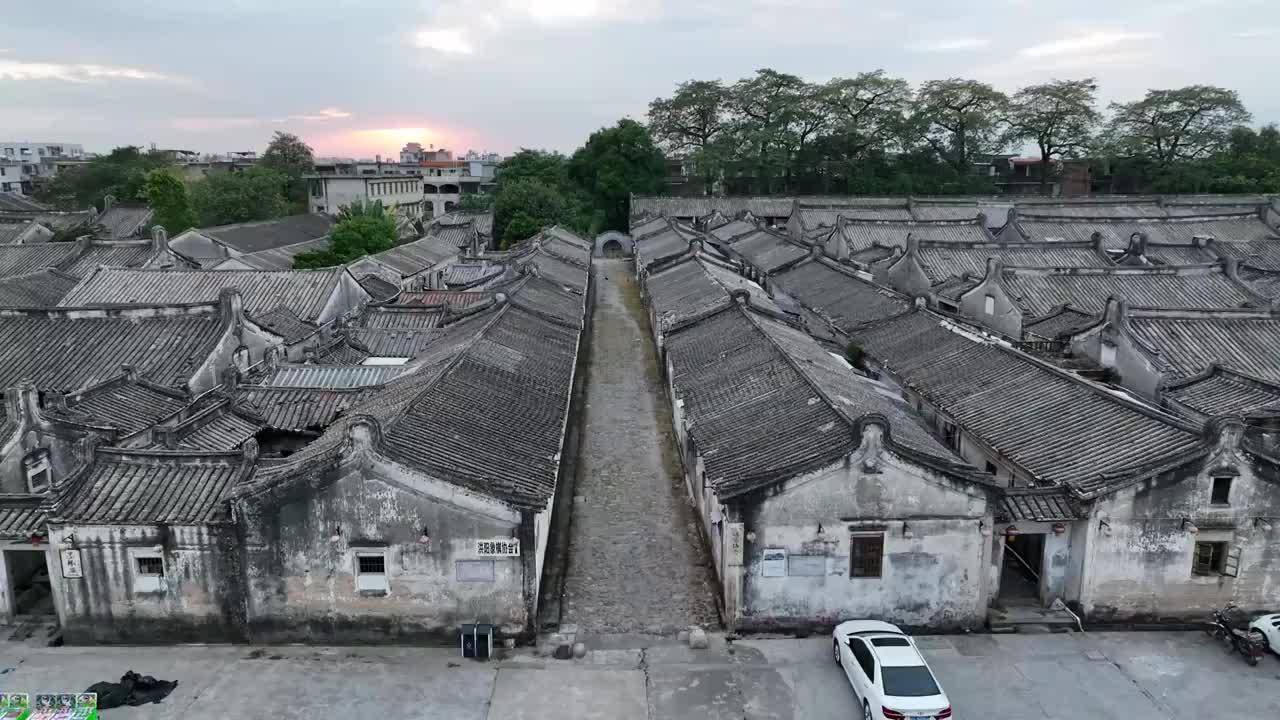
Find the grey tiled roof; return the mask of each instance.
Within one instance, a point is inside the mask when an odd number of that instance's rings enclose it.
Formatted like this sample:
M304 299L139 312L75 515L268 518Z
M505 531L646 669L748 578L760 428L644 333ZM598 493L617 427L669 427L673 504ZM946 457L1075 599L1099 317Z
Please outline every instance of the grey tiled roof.
M403 277L410 277L457 257L459 253L459 247L446 238L428 236L369 256L379 263L393 269Z
M285 307L278 307L269 311L254 313L253 321L270 332L283 338L288 345L299 342L318 333L320 329L315 325L305 322L292 311Z
M1206 247L1193 244L1167 244L1147 243L1142 257L1150 264L1161 265L1191 265L1217 262L1218 256ZM1128 252L1117 253L1116 262L1120 264L1133 264L1140 261L1138 257L1131 257Z
M743 219L737 219L715 228L708 231L708 235L722 242L727 242L736 237L758 229L758 225Z
M21 221L19 222L8 222L0 223L0 244L13 244L36 223L33 221Z
M101 265L119 268L141 268L160 254L150 240L141 241L93 242L77 257L72 261L59 265L60 269L79 277L86 277Z
M487 280L493 279L503 274L504 266L482 262L455 263L447 268L443 277L445 285L455 288L468 288L483 284ZM551 258L542 256L535 264L550 262Z
M996 518L997 522L1050 522L1082 519L1088 516L1064 486L1044 488L1008 488L1003 491Z
M44 534L46 527L46 515L43 507L46 499L44 495L7 494L0 496L0 537L28 539L35 534Z
M96 216L96 211L85 210L87 211L57 212L43 212L30 217L56 232L75 229L83 226L88 231Z
M1266 381L1240 374L1214 365L1206 373L1169 385L1161 396L1207 416L1245 416L1259 409L1280 405L1280 383Z
M353 322L346 333L354 342L375 357L413 358L418 356L431 341L435 334L433 330L440 324L445 314L444 308L434 308L403 306L367 307L360 317Z
M375 274L365 274L357 279L362 288L370 294L371 298L375 301L384 301L394 297L400 294L401 290L399 286Z
M74 262L81 254L82 248L75 243L56 243L0 245L0 277L10 277L27 274L47 267L64 267Z
M188 400L184 393L154 385L144 381L130 381L122 378L88 390L82 394L68 399L66 412L57 414L72 420L97 426L108 426L118 428L124 436L135 434L175 414L188 404Z
M132 365L143 375L162 385L173 386L184 383L212 354L224 331L224 321L218 305L196 306L180 314L165 315L65 308L54 310L0 310L0 386L12 387L21 380L29 380L42 390L77 391L119 375L123 364Z
M456 210L432 220L432 226L464 225L470 223L474 224L475 228L483 235L491 237L493 233L494 215L493 211L478 211Z
M903 199L893 204L854 204L806 205L801 203L795 211L798 215L802 227L807 230L822 227L834 227L842 216L846 220L857 220L912 221L914 217Z
M1051 269L1005 268L1002 283L1025 312L1033 316L1045 315L1057 306L1068 304L1082 311L1101 313L1109 297L1121 298L1133 306L1168 308L1230 308L1247 306L1260 302L1229 276L1220 267L1208 266L1193 270L1183 269L1175 272L1155 267L1134 267L1099 269L1076 268L1062 271Z
M435 290L433 291L409 292L401 293L396 300L396 305L419 306L446 306L454 310L459 310L492 300L492 293L487 292L465 291Z
M0 279L0 307L54 307L79 281L78 277L49 268L25 274Z
M1280 382L1280 362L1276 361L1280 340L1280 315L1263 310L1254 310L1198 312L1168 312L1131 308L1127 311L1126 322L1144 344L1159 354L1160 361L1174 379L1197 375L1216 363L1236 371L1275 382Z
M219 408L208 417L203 418L189 429L181 433L178 438L178 448L200 451L229 451L239 447L264 426L258 421L225 408Z
M340 416L377 391L377 388L354 388L332 389L255 386L241 386L237 391L237 399L260 415L268 427L285 430L318 432L329 426Z
M995 257L1008 266L1105 268L1114 265L1090 243L988 243L920 242L919 257L925 273L934 285L952 277L984 273L988 258Z
M112 240L122 240L138 236L145 225L151 221L153 213L151 209L145 206L138 206L116 205L107 210L97 217L95 224L101 227L106 238Z
M0 211L9 212L22 212L27 213L45 211L46 207L26 196L10 192L0 192Z
M675 396L683 401L692 437L705 464L706 478L720 496L731 496L808 472L838 461L860 445L862 438L856 422L866 414L876 414L888 420L893 442L947 464L960 461L928 433L910 409L886 388L853 372L846 363L833 357L804 332L736 305L669 334L666 344Z
M234 485L247 476L251 468L241 453L206 453L127 450L98 448L92 462L74 478L59 501L59 510L51 514L66 521L99 524L200 524L229 521L227 500Z
M975 223L901 221L861 222L846 219L841 230L852 254L874 247L891 248L906 248L908 234L923 241L966 243L991 243L992 237L985 228Z
M778 311L766 294L755 284L720 267L713 261L691 255L648 276L645 282L647 297L662 331L727 305L731 300L731 291L746 290L752 295L752 302Z
M642 268L648 268L655 262L682 254L688 251L695 234L686 232L672 225L665 229L646 236L635 238L635 256L637 265Z
M977 341L972 336L949 331L940 317L925 311L918 311L854 332L854 340L905 388L918 392L944 414L1043 483L1070 486L1084 496L1099 493L1151 467L1192 455L1202 449L1202 438L1189 427L997 344Z
M560 284L542 277L528 277L510 292L509 301L521 308L547 316L563 324L579 328L583 325L586 311L584 295L566 292Z
M584 267L568 262L557 257L543 252L538 252L526 261L536 267L539 275L552 280L564 286L578 290L585 289L590 271Z
M817 259L801 263L772 277L771 283L784 291L805 307L829 319L837 329L847 332L861 325L906 312L911 306L908 300L888 290L851 276L832 266L825 260Z
M200 234L214 239L241 253L250 253L287 246L327 236L333 223L329 216L321 214L301 214L269 220L197 229Z
M630 208L632 218L646 214L656 216L663 216L687 218L699 218L718 210L725 216L732 217L747 211L758 217L786 217L790 215L793 201L792 197L666 197L632 196Z
M213 302L224 288L238 289L243 297L246 312L253 315L285 307L306 322L317 322L336 291L346 271L342 268L302 271L211 271L102 268L91 274L62 301L63 306L97 304L163 304L189 302Z
M1280 270L1262 270L1250 268L1241 268L1238 272L1239 277L1250 289L1274 303L1280 303Z
M240 269L241 264L255 270L287 270L292 269L294 259L297 255L327 248L330 239L326 236L310 240L269 249L239 255L223 261L220 265L229 266L225 269ZM219 265L214 267L219 270Z
M1149 242L1168 245L1191 244L1194 237L1211 237L1218 241L1240 242L1273 238L1276 232L1261 221L1256 212L1247 214L1169 218L1165 217L1118 219L1061 217L1026 213L1019 216L1017 226L1028 240L1042 240L1054 238L1087 242L1095 231L1101 235L1103 247L1111 249L1126 249L1133 233L1146 233Z
M1039 337L1051 340L1074 333L1097 322L1098 315L1077 310L1068 306L1064 306L1053 310L1049 313L1023 325L1023 334L1033 334Z
M269 369L256 383L273 387L303 387L331 389L364 387L384 384L401 374L405 369L401 366L358 365L354 366L285 364Z
M734 240L730 246L731 252L739 255L751 265L762 272L769 273L803 258L809 254L808 249L790 242L784 235L762 230Z
M1280 271L1280 239L1275 240L1257 240L1249 242L1215 242L1212 246L1213 251L1220 255L1234 258L1242 265L1255 268Z

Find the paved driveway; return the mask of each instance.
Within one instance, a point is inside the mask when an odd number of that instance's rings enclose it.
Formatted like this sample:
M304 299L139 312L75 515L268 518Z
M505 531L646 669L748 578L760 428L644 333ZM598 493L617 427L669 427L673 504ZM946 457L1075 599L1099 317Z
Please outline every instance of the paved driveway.
M464 662L445 649L180 647L176 648L27 648L17 644L0 645L0 691L77 691L96 681L116 678L129 668L181 683L163 704L106 711L104 719L190 719L356 716L474 720L847 720L858 717L858 708L840 671L831 662L827 638L740 641L732 653L719 637L708 651L692 651L676 644L653 646L654 638L621 638L578 661L557 661L524 651L498 663ZM1197 633L1116 633L1108 634L921 637L918 641L952 700L958 719L1011 720L1188 720L1280 717L1280 661L1270 657L1253 669Z

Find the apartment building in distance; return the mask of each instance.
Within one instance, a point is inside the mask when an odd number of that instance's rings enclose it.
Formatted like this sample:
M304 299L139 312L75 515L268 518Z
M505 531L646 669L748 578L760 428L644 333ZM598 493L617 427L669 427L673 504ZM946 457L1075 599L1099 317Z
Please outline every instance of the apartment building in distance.
M31 194L36 183L50 179L67 166L87 162L88 158L81 144L55 142L0 142L0 167L17 165L16 180L11 177L15 172L6 168L0 181L0 191Z

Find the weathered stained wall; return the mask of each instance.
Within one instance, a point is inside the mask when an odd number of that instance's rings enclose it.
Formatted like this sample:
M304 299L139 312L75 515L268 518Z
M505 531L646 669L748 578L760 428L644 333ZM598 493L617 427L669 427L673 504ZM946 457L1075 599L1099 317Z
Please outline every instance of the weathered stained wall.
M883 450L878 474L861 469L862 449L843 463L781 484L754 503L744 501L740 507L746 534L741 612L736 625L742 628L763 628L801 624L831 624L850 617L874 617L914 627L948 628L980 626L985 618L988 593L986 568L990 546L979 530L979 521L991 522L985 490L944 478ZM882 578L850 578L850 532L882 528L884 543ZM765 548L785 548L790 557L822 555L824 559L802 561L825 566L822 576L763 577L762 559ZM911 538L904 535L903 523L908 525Z
M1091 328L1071 337L1070 343L1072 355L1087 358L1101 367L1113 368L1123 386L1149 399L1157 398L1163 374L1147 353L1143 351L1130 333L1119 331L1114 320ZM1115 348L1113 353L1110 349L1104 354L1103 347Z
M115 643L140 644L192 642L243 642L243 603L237 554L234 550L234 531L228 526L108 526L64 524L50 526L51 555L50 577L56 588L65 640L72 644ZM137 565L133 552L159 552L163 556L165 587L157 592L135 592ZM80 549L83 578L64 579L58 563L61 549Z
M1081 604L1086 615L1096 620L1163 617L1202 617L1211 609L1233 602L1247 610L1273 610L1280 593L1280 544L1276 540L1277 530L1268 531L1255 524L1255 518L1268 518L1273 527L1280 516L1280 475L1274 465L1245 456L1237 467L1241 473L1232 480L1229 506L1210 506L1212 479L1209 463L1165 474L1126 489L1097 502L1089 530L1090 549L1085 565ZM1195 542L1227 542L1240 548L1239 577L1217 575L1199 576L1191 573ZM1184 517L1199 530L1195 534L1183 525ZM1111 532L1103 531L1101 520L1108 522Z
M255 641L380 642L454 636L460 622L492 622L505 633L522 633L526 624L522 558L493 558L493 581L458 582L458 561L476 560L476 540L511 538L520 526L520 514L492 500L409 472L400 466L374 458L366 468L358 460L347 465L336 480L320 488L296 487L280 500L254 499L243 505L250 633ZM389 590L385 596L372 596L355 590L355 557L358 550L385 548ZM430 544L418 542L424 527L429 530ZM541 539L531 547L521 547L523 553L534 552ZM332 541L336 528L341 528L339 540Z
M961 314L992 330L1014 339L1022 339L1023 312L1011 299L997 279L1000 271L997 267L993 276L991 269L982 282L963 294L958 300ZM992 298L992 312L986 312L987 297Z

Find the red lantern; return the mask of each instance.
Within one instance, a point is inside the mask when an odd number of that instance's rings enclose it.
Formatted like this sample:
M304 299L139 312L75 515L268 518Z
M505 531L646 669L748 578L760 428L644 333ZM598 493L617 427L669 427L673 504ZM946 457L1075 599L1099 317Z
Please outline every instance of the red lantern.
M1016 525L1011 525L1006 528L1005 533L1008 536L1014 536L1019 534L1019 531Z
M1065 533L1067 528L1063 522L1058 522L1053 525L1053 531L1055 535L1061 535Z

